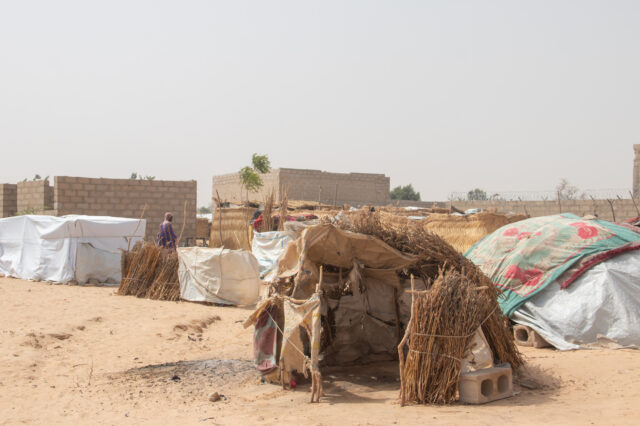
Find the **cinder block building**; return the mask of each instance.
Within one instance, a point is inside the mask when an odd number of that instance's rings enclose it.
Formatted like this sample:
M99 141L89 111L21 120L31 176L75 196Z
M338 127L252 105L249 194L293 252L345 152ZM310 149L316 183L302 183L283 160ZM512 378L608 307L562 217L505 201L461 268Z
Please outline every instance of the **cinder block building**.
M71 214L136 218L140 217L146 204L146 209L143 217L147 220L146 239L154 239L166 212L172 212L174 216L174 231L179 234L184 223L183 242L193 241L196 236L197 181L181 181L117 179L55 176L53 188L48 181L29 181L16 184L0 184L0 204L2 217L7 217L23 212L61 216Z
M9 217L15 215L17 212L17 185L5 183L6 184L0 184L0 218Z
M272 171L262 176L263 186L257 193L249 193L249 200L262 202L272 190L279 201L285 192L290 200L314 201L328 204L360 206L369 204L376 205L382 205L390 203L390 178L382 174L360 173L335 173L316 170L281 168ZM212 193L214 200L218 193L222 199L236 202L246 199L246 194L243 190L241 180L237 173L213 176L213 189Z
M23 213L39 213L42 211L52 210L54 204L53 189L50 185L48 180L40 180L36 181L26 181L17 183L17 211Z
M146 239L154 239L166 212L172 212L174 217L174 230L178 235L184 222L183 243L196 237L197 184L195 180L181 181L118 179L55 176L54 181L54 213L59 216L71 214L100 215L135 218L140 217L146 204L144 217L147 221Z

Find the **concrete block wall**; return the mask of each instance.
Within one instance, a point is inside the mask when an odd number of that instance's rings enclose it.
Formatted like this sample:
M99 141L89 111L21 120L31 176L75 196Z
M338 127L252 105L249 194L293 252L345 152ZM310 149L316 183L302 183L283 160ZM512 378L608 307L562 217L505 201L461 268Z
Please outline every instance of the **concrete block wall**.
M0 218L10 217L16 214L17 210L17 184L0 184Z
M23 212L33 210L40 211L52 209L54 202L54 193L53 189L50 185L48 180L42 180L38 181L33 181L19 182L17 185L17 212Z
M216 190L223 201L235 202L237 203L246 200L247 195L246 190L242 190L242 183L238 173L225 174L214 176L212 182L212 199L217 198ZM256 192L250 192L248 195L250 200L256 202L263 202L271 191L273 190L278 200L280 196L279 189L279 170L274 168L271 172L261 175L263 186Z
M262 176L264 185L258 192L249 194L249 200L262 202L272 189L279 201L284 190L288 190L288 198L292 200L318 201L329 204L350 204L356 206L368 204L380 205L389 203L390 178L382 174L352 173L333 173L315 170L280 168ZM222 199L228 201L240 201L241 187L241 181L237 173L213 176L213 187L212 196L216 198L216 190ZM246 193L242 192L242 200L246 199Z
M356 173L334 173L317 170L309 170L280 168L280 191L288 190L288 198L294 200L318 201L328 204L336 203L337 205L348 204L356 206L368 204L385 204L390 202L389 194L390 190L390 178L382 174Z
M55 176L54 181L55 208L57 215L77 214L139 218L145 205L147 206L144 218L147 219L146 238L155 240L160 224L163 220L165 212L172 212L174 217L173 224L176 235L180 234L183 223L185 224L182 242L196 237L197 181L175 181L93 178ZM185 220L184 213L184 207L187 201L187 212Z

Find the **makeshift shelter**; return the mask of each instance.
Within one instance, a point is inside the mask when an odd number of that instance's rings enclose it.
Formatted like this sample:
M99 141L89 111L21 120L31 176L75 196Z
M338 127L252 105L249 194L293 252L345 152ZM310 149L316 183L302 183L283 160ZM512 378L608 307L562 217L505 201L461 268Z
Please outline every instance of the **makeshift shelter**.
M120 280L121 272L121 254L130 246L143 239L145 234L146 220L111 217L70 215L61 217L32 215L26 215L0 219L0 274L24 279L50 281L64 283L75 280L80 283L97 281L117 284Z
M489 276L495 285L503 290L504 297L499 299L502 310L515 322L529 326L558 349L574 349L604 339L612 340L622 345L640 345L640 332L637 328L640 318L640 234L630 227L601 220L586 220L572 214L563 214L525 220L502 227L471 248L466 255Z
M198 302L206 302L230 305L245 305L257 302L261 284L258 263L255 257L249 252L241 250L235 250L194 247L177 249L179 262L178 274L180 285L180 295L183 300Z
M297 237L295 231L271 231L273 232L254 233L252 243L252 252L258 261L260 272L260 278L266 281L271 281L275 276L279 262L279 259L286 249L289 243Z
M221 208L219 207L215 209L211 224L209 247L222 247L233 250L236 249L251 250L252 231L250 225L250 221L254 213L257 209L249 207L231 208Z
M445 263L442 257L452 257L465 272L466 280L489 292L484 304L486 317L474 326L485 330L488 344L496 360L510 362L516 369L521 362L512 337L497 307L496 292L477 269L440 238L406 221L400 231L397 223L391 226L380 221L378 213L358 212L352 215L304 229L298 239L290 243L280 258L276 276L271 284L271 297L261 303L245 323L245 327L255 324L254 349L256 365L267 379L281 381L283 385L289 384L295 372L312 378L312 401L317 401L321 392L320 359L323 365L340 365L398 359L398 345L411 318L412 295L408 278L412 272L418 276L414 281L416 291L428 292L427 282L437 277ZM417 246L413 252L396 248L435 243L429 255ZM385 235L386 240L366 233L370 229ZM420 343L414 341L411 351L419 349ZM366 232L351 232L347 228L358 229ZM385 241L396 243L394 248ZM459 362L450 357L449 362ZM401 377L408 373L401 370Z

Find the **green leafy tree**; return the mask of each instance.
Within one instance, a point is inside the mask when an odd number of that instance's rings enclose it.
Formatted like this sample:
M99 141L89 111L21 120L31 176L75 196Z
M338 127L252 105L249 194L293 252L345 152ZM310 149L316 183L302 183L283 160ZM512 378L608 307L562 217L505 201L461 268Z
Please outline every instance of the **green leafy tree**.
M474 188L476 189L470 190L467 194L467 196L468 200L481 201L488 200L487 193L483 190L479 188Z
M254 169L258 172L262 174L268 173L271 169L270 161L267 155L259 155L255 153L252 156L252 164Z
M390 198L394 200L403 200L420 201L420 193L415 191L412 185L413 184L409 184L405 186L398 186L394 188L390 193Z
M269 160L267 155L259 155L255 153L252 156L252 162L251 166L243 167L239 172L243 188L250 192L257 192L264 184L260 175L267 173L271 170L270 160Z
M212 209L211 206L202 206L198 208L198 213L203 214L205 214L212 213Z
M142 174L138 174L137 172L132 172L129 179L136 180L155 180L156 177L154 176L150 176L148 175L143 177Z

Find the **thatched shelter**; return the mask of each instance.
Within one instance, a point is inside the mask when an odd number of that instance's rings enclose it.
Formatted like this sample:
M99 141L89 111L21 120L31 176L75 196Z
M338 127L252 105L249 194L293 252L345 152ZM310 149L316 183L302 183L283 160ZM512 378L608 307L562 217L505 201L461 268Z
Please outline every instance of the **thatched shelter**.
M463 254L476 243L499 228L514 221L522 220L526 217L521 215L511 217L501 214L486 212L482 212L466 216L460 216L449 214L431 214L419 222L427 230L441 237L458 251Z
M238 249L251 250L251 237L250 221L254 213L257 209L249 207L242 207L238 208L216 208L212 219L209 243L209 247L223 247L229 249Z
M515 369L522 363L507 322L497 307L497 292L487 277L441 238L427 231L413 221L404 218L384 221L385 214L360 211L349 214L344 213L333 219L326 218L322 224L306 228L298 239L290 244L280 260L276 277L271 284L270 297L260 304L244 325L256 327L254 346L258 368L266 379L279 381L286 387L297 374L312 375L312 401L317 401L321 394L322 384L320 369L323 365L340 365L398 359L398 344L409 328L412 316L413 296L416 292L429 293L432 283L445 272L459 276L479 290L467 303L478 314L464 324L483 335L496 363L509 362ZM411 368L417 365L409 351L406 367L401 366L401 377L411 377ZM409 349L417 351L427 343L409 339ZM466 350L473 333L455 347ZM465 305L461 303L452 315L464 315ZM427 317L415 315L414 325ZM457 363L452 354L444 363ZM445 371L461 371L454 366Z

